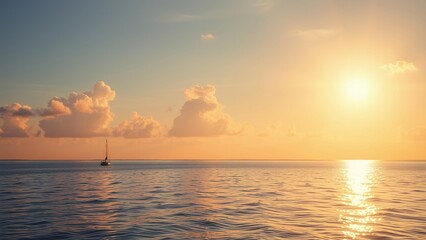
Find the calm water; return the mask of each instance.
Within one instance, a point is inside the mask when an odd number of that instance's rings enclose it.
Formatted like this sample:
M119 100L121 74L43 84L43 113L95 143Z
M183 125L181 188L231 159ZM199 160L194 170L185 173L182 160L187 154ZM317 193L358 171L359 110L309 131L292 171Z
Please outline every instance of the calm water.
M32 238L37 239L138 239L143 238L166 239L426 239L426 162L336 161L331 162L297 161L262 162L144 161L115 161L111 167L100 167L97 162L68 162L0 161L0 239Z

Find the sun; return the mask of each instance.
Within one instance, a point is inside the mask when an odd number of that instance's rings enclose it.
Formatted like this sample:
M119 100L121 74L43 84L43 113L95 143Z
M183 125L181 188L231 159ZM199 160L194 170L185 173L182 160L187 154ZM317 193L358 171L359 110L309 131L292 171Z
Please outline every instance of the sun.
M364 78L352 78L346 83L345 87L345 91L346 95L350 100L357 101L362 101L368 98L370 91L370 86L368 81Z

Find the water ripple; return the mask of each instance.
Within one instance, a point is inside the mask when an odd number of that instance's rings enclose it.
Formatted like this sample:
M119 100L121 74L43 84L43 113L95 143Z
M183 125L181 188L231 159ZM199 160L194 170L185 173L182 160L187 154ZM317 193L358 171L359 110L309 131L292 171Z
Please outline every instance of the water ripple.
M296 162L227 162L167 161L115 162L111 168L100 168L96 162L5 162L0 162L0 230L2 239L142 239L146 238L163 239L396 239L426 239L426 190L426 162L392 162L386 163L374 161Z

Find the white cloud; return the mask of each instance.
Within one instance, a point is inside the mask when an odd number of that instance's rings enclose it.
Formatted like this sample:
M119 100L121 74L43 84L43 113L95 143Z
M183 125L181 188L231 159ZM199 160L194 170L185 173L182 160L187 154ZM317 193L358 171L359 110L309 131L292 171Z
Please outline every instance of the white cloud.
M130 121L124 121L120 123L118 127L113 130L113 135L118 137L131 138L142 138L157 137L162 135L162 128L159 122L152 118L151 116L147 117L139 115L137 112L134 112Z
M205 34L201 34L201 36L200 36L202 40L209 41L211 41L215 39L215 37L212 33L209 33Z
M0 129L0 137L27 137L31 135L31 127L28 126L27 123L30 117L34 115L30 107L26 105L23 105L19 103L15 103L1 107L0 108L0 117L3 121L3 124Z
M44 131L46 137L85 137L104 136L109 134L108 126L113 121L113 114L110 110L109 102L115 98L115 92L107 85L102 81L95 84L92 91L81 93L72 92L68 98L63 98L55 97L50 100L47 108L38 110L39 114L44 117L39 123L40 128Z
M211 85L202 86L196 85L184 91L187 100L180 111L180 115L174 119L173 126L169 133L170 136L185 137L204 137L234 134L229 129L230 120L229 116L223 113L222 107L217 100L215 96L216 88Z
M417 67L412 62L400 61L395 62L397 63L391 64L386 64L380 67L383 70L387 72L391 75L398 74L406 72L412 72L417 70Z

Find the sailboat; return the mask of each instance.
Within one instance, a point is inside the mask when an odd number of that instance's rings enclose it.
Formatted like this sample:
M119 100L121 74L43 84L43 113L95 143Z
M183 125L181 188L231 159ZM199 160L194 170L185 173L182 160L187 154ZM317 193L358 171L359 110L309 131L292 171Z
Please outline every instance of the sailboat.
M103 166L110 166L111 164L111 162L109 158L108 146L108 142L106 138L105 158L105 159L101 161L100 165Z

